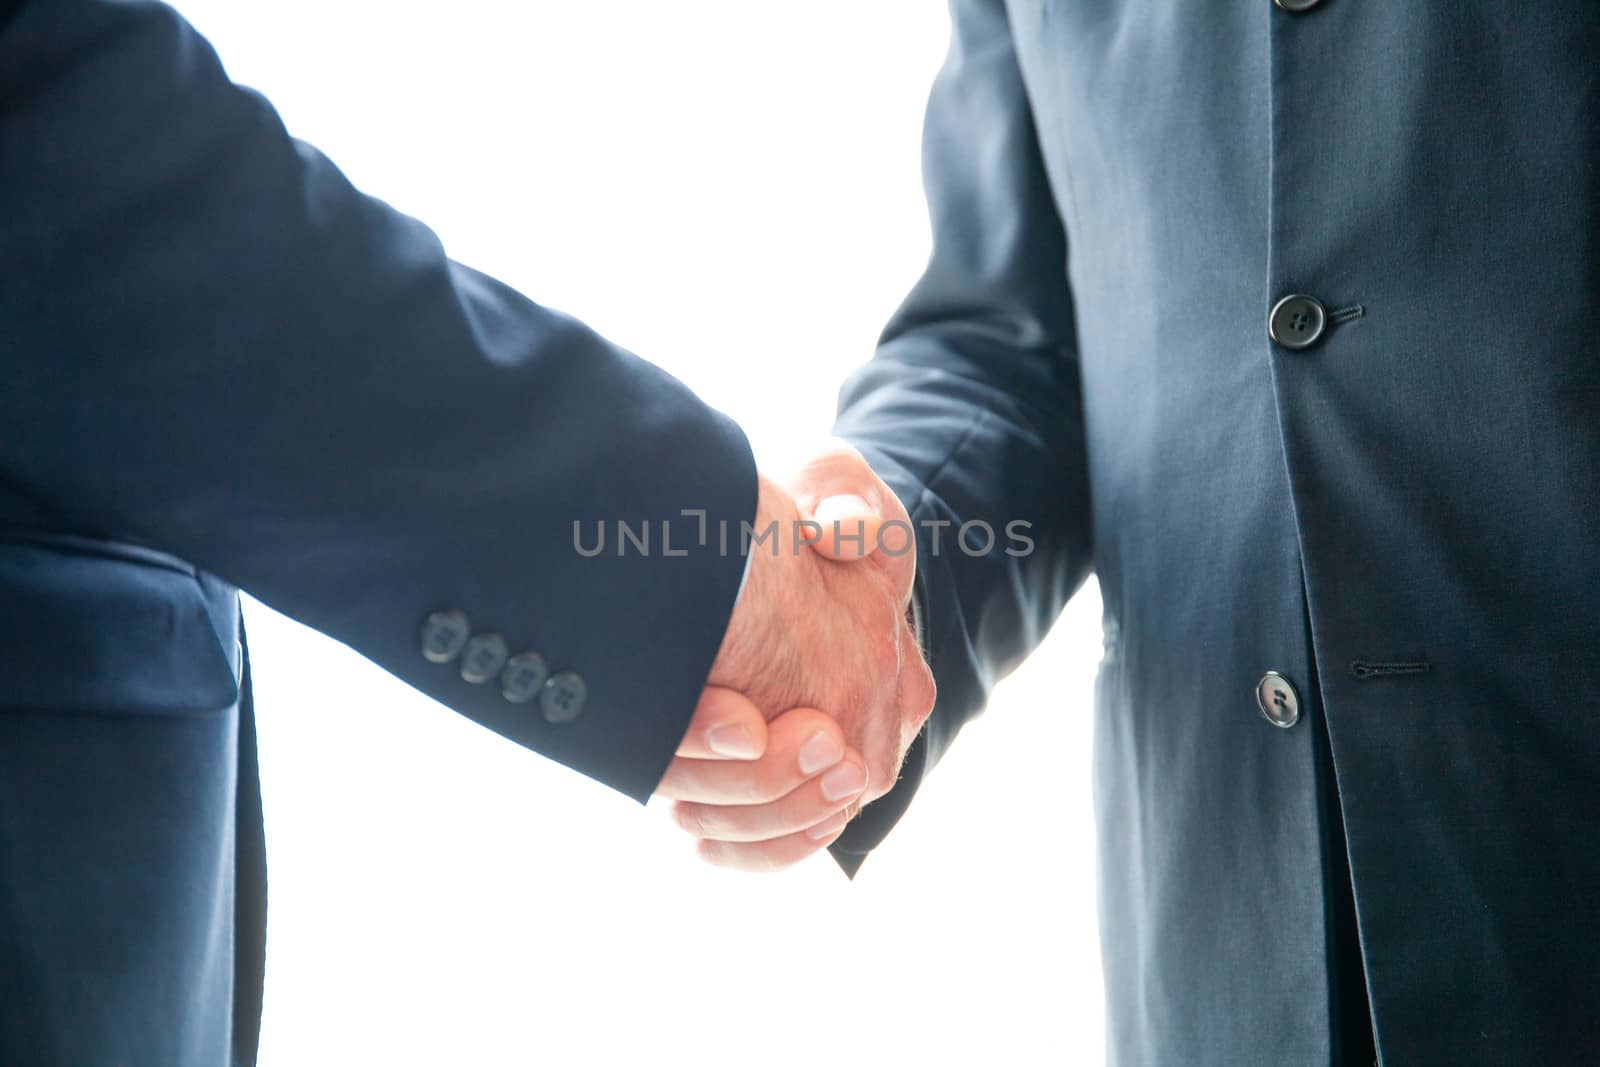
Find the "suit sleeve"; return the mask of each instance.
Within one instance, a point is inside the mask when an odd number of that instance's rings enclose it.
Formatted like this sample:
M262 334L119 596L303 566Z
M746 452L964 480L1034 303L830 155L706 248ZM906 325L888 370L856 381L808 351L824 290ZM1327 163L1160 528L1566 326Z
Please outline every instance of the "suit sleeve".
M937 704L892 792L864 810L831 849L837 861L851 874L902 815L914 792L966 722L981 710L993 685L1035 647L1091 567L1091 535L1083 417L1063 227L1054 206L1001 0L953 0L950 50L932 89L924 128L923 173L933 230L933 253L924 274L887 326L873 359L851 376L842 389L835 433L856 445L902 499L916 527L919 565L915 592L922 638L939 687Z
M427 227L354 188L325 156L288 135L267 100L229 80L205 39L162 4L64 1L26 3L0 38L0 271L0 489L71 529L132 540L179 555L342 642L461 714L641 801L651 793L681 737L718 648L742 577L743 559L718 549L717 527L753 517L757 487L744 434L671 377L575 321L451 260ZM510 655L528 650L587 684L581 713L567 721L506 697L497 677L471 685L457 663L432 663L419 652L419 627L433 612L461 610L476 634L500 634ZM649 536L648 557L633 542L619 558L615 523ZM610 538L598 557L578 552L593 547L602 523Z

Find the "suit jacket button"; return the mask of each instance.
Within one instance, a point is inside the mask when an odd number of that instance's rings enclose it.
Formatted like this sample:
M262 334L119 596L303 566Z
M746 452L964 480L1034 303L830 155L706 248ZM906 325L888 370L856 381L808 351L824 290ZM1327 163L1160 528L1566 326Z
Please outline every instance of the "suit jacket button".
M586 698L586 684L581 676L572 672L561 672L550 678L540 694L540 705L544 718L551 723L563 723L573 720L581 714Z
M489 633L475 636L468 641L463 651L460 669L462 680L472 684L482 684L496 676L507 661L508 649L506 642L499 634Z
M1318 5L1322 0L1273 0L1275 6L1287 12L1294 13L1302 13L1310 10Z
M429 661L435 663L448 663L460 653L467 642L470 632L470 623L466 614L458 609L433 612L425 619L420 628L421 654Z
M1275 303L1269 313L1268 328L1269 337L1281 347L1291 350L1302 350L1316 343L1323 335L1328 320L1324 305L1314 297L1303 294L1289 294Z
M527 703L539 694L550 673L543 657L536 652L526 651L509 658L500 676L502 697L510 703Z
M1277 672L1268 670L1258 682L1255 693L1259 709L1268 722L1280 728L1290 728L1298 722L1300 715L1297 692L1289 680Z

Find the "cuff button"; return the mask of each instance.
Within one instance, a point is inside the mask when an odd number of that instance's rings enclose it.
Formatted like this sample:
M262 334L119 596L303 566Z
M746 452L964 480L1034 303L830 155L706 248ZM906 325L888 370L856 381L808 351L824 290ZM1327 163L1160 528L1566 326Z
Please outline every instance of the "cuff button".
M468 640L470 632L470 623L466 614L458 609L433 612L425 619L420 628L421 653L426 660L435 663L449 663L460 653Z
M509 702L517 704L527 703L538 696L550 673L545 660L537 652L527 651L513 656L508 660L500 677L502 697Z
M540 704L543 717L550 723L565 723L577 718L582 712L586 698L587 690L586 684L581 676L572 672L562 672L550 677L540 694Z
M498 633L479 634L467 642L463 650L460 671L462 679L471 684L482 684L496 676L507 661L508 649L505 641Z

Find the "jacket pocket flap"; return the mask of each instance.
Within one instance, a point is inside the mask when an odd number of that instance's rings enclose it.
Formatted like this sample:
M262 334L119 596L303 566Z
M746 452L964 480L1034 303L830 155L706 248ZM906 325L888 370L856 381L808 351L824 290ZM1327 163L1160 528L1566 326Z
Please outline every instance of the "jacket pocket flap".
M239 697L230 657L222 648L195 576L149 563L25 544L0 544L0 708L147 714L197 713L230 707Z

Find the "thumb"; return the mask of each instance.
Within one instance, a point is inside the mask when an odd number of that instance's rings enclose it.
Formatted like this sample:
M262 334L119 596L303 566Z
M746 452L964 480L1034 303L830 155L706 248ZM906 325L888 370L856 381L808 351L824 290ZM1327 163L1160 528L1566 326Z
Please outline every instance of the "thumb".
M884 522L904 513L898 502L856 449L841 441L834 441L811 458L793 478L790 487L800 519L815 525L803 529L812 548L832 560L859 560L875 553Z
M823 498L810 515L802 514L802 518L808 518L819 527L811 541L812 547L823 555L836 560L852 560L871 555L876 545L883 519L874 506L856 492L843 492Z
M706 687L702 693L686 733L676 752L677 757L697 759L736 760L757 760L765 750L768 738L766 722L759 709L742 694L726 688Z

